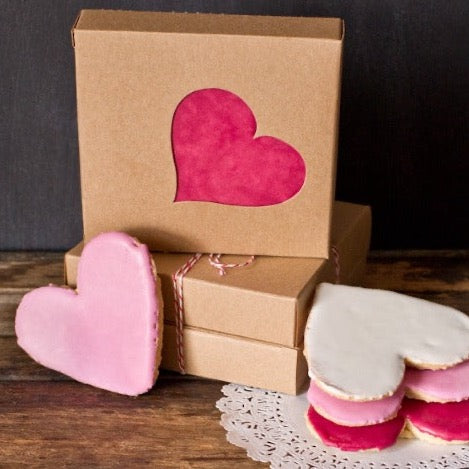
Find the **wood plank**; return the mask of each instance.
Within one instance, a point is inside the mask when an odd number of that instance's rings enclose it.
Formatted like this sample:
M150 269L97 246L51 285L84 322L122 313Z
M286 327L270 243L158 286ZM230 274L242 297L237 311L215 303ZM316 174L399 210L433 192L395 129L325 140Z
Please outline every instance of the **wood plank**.
M447 292L411 292L412 296L435 302L437 303L455 308L469 315L469 291L449 291Z
M32 288L45 285L52 283L62 285L64 281L63 253L59 252L0 252L0 288Z
M40 365L33 361L17 344L15 336L9 337L0 337L0 381L58 381L69 380L69 378L61 374Z
M11 381L71 381L69 377L44 367L35 362L17 345L15 335L8 337L0 337L0 382ZM161 374L165 380L178 380L182 377L179 373L163 370L162 369ZM204 379L189 375L185 375L184 379L191 381Z
M469 289L469 251L440 251L419 253L415 251L381 252L370 252L366 282L367 286L385 288L401 291L461 291ZM50 283L63 284L63 253L50 253L0 252L0 289L17 288L32 288Z
M469 251L440 251L419 253L415 251L408 252L403 251L393 252L370 252L368 263L367 280L367 286L386 288L403 291L460 291L469 289ZM63 284L63 253L48 253L0 252L0 290L18 288L23 289L46 285L50 283Z
M460 292L469 292L469 256L467 251L460 251L458 255L443 255L437 252L431 255L422 256L414 253L390 256L372 252L369 258L364 285L371 288L381 288L404 292L447 292L451 291Z
M0 414L2 418L0 429L0 461L7 466L18 464L27 466L36 464L80 467L118 467L205 468L259 467L259 463L247 459L244 451L227 443L224 430L219 423L220 414L213 404L221 397L220 383L206 380L192 381L181 378L177 382L161 379L151 392L138 398L129 398L72 382L53 383L45 382L31 384L22 382L0 383Z
M14 320L16 312L17 307L23 295L27 290L18 292L14 291L8 293L2 292L0 294L0 336L11 336L15 334L14 329Z

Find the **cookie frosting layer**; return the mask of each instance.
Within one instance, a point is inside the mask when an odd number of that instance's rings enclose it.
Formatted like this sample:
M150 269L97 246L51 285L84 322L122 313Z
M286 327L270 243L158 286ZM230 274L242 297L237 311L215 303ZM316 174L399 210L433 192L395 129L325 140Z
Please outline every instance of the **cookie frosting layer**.
M327 446L333 446L345 451L381 450L393 445L397 439L405 424L405 419L400 415L393 419L386 422L375 425L356 427L343 426L334 423L321 416L312 406L309 406L306 417L307 424L310 428Z
M420 370L408 368L405 377L405 384L411 396L415 396L428 401L449 402L458 402L469 398L469 360L450 368L443 370Z
M381 450L394 444L406 424L412 435L418 438L438 443L459 443L463 444L469 442L469 401L450 403L428 403L413 399L406 398L398 414L395 418L379 424L356 427L340 425L330 421L319 414L312 406L308 407L306 418L307 424L313 434L326 444L347 451Z
M16 332L19 345L35 360L43 365L68 375L81 382L122 394L137 395L147 391L152 387L157 374L159 354L161 343L162 310L156 294L156 284L150 254L146 246L137 242L127 234L111 232L98 235L85 246L78 268L77 291L66 288L51 286L36 289L25 295L18 308L16 318Z
M405 399L403 403L402 413L411 424L411 430L413 426L420 432L448 442L465 442L469 441L469 401L456 402L452 403L429 403L413 399ZM422 436L417 434L416 436Z
M316 411L324 417L340 425L353 426L361 426L378 424L395 417L401 406L401 403L404 396L404 387L401 386L392 396L384 398L380 400L365 402L360 402L341 399L335 397L322 390L318 385L311 381L307 395L309 403L314 407Z
M404 394L431 402L459 402L469 398L469 360L446 370L420 370L407 368L403 383L393 395L379 400L360 402L342 399L333 396L324 391L312 380L307 395L309 403L322 415L335 423L352 426L369 425L383 422L395 416L400 408Z
M393 292L323 283L317 287L314 302L305 331L305 352L308 362L310 376L326 392L340 398L361 401L376 400L393 394L401 384L404 377L406 361L420 368L446 368L460 363L469 357L469 317L455 309Z

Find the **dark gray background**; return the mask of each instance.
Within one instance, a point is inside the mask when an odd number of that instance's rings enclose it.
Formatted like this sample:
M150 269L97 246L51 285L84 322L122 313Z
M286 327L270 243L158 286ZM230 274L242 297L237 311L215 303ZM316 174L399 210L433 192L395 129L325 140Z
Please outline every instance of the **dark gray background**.
M338 199L372 204L374 211L373 247L378 248L449 248L468 247L469 163L469 2L465 0L452 1L408 0L297 0L229 1L223 0L147 1L0 0L0 249L68 249L82 237L73 58L70 40L70 28L80 8L198 11L255 14L318 16L338 16L345 19L346 29L337 188Z

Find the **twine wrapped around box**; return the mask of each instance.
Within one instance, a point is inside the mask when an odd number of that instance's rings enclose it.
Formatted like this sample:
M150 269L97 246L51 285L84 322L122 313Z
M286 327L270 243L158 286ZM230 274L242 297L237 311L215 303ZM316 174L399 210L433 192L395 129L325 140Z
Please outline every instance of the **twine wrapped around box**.
M202 257L202 253L196 253L183 265L172 276L173 283L175 314L177 352L177 358L179 369L182 374L185 374L184 348L183 346L184 310L183 287L183 278L198 261ZM251 256L246 262L240 263L224 263L220 261L222 254L210 254L208 260L211 265L218 270L221 276L226 275L226 269L231 268L243 267L249 265L255 260L255 256Z
M177 356L178 366L181 374L185 374L184 345L183 346L184 330L184 310L183 281L184 277L199 260L202 256L202 253L196 253L172 275L174 300L176 332ZM254 255L250 256L247 261L240 263L225 263L221 262L221 258L222 254L215 254L211 253L208 258L208 263L218 270L221 276L226 275L226 269L244 267L253 263L255 259ZM340 283L340 259L339 252L336 246L331 246L331 252L334 260L335 274L336 275L335 282Z

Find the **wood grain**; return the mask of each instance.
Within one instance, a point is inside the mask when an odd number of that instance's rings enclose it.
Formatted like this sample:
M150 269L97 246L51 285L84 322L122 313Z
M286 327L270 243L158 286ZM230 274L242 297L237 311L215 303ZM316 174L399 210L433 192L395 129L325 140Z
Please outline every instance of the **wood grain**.
M368 264L365 285L371 288L383 288L410 293L430 293L446 294L450 292L466 294L469 290L469 251L457 251L457 255L444 251L430 252L425 254L414 252L407 252L404 257L395 253L375 253L370 256Z
M63 253L59 253L23 252L0 252L0 289L15 288L32 288L48 284L48 283L63 284L64 280L64 276Z
M24 465L39 464L50 467L67 465L77 467L136 467L186 468L207 467L256 467L257 465L245 457L244 452L226 442L224 432L219 424L219 412L213 405L220 396L220 383L202 380L168 380L163 377L151 392L138 398L130 398L109 393L73 382L58 383L54 382L8 382L0 383L0 412L2 416L0 435L0 458L3 463Z
M247 458L243 450L227 443L224 430L219 423L220 415L214 404L221 396L221 382L167 372L162 372L156 385L151 392L137 398L129 398L97 389L72 381L67 377L36 364L17 346L14 331L14 316L16 307L23 294L35 287L52 282L62 284L62 253L0 253L0 467L105 467L202 468L215 469L268 467ZM432 252L376 252L371 254L365 284L372 287L389 288L456 307L469 313L469 251L448 252L436 251Z

